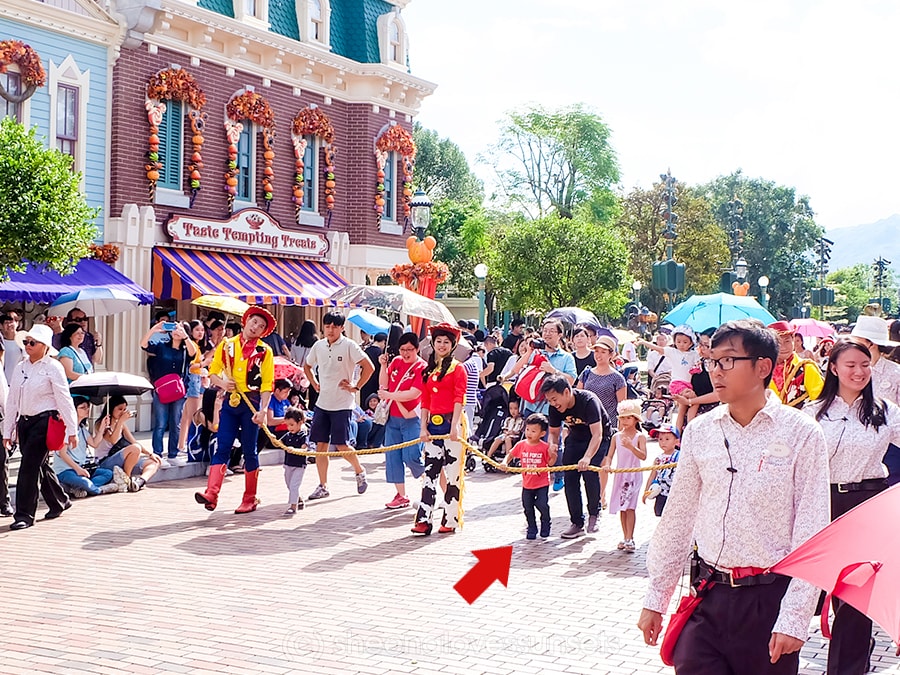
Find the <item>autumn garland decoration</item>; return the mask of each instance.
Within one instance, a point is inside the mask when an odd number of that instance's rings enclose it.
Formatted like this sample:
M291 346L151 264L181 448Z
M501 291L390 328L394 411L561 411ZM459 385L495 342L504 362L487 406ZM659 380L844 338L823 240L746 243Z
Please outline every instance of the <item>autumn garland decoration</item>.
M89 249L92 259L96 259L108 264L112 265L118 260L120 251L118 247L112 244L96 245L98 244L90 244Z
M411 132L394 123L376 140L375 147L376 162L378 167L374 208L380 219L383 214L385 203L384 195L385 189L384 181L385 177L384 171L390 152L396 152L402 157L403 185L403 208L405 219L410 217L410 203L412 196L412 175L416 148Z
M395 282L408 288L412 286L412 282L418 283L421 278L425 278L434 279L437 284L443 283L449 279L450 275L449 268L445 263L437 261L411 264L408 263L395 265L390 271L390 276Z
M145 107L147 111L150 128L148 159L145 169L149 184L148 195L151 202L154 201L157 182L163 165L159 156L159 127L167 108L165 101L172 100L184 103L189 107L189 118L191 123L193 152L188 168L191 182L191 194L189 206L192 207L201 187L202 147L204 142L203 131L207 116L202 110L206 103L205 95L189 72L180 68L168 68L158 72L149 79L146 92Z
M19 40L5 40L0 42L0 73L6 73L9 65L18 65L21 81L26 89L19 95L10 94L4 87L0 86L0 96L11 103L19 103L30 98L36 88L43 87L46 81L46 74L38 54L32 47Z
M304 195L304 168L303 158L307 144L306 137L311 135L322 139L324 143L325 168L324 166L326 208L329 213L329 223L334 208L336 191L336 185L334 161L336 150L333 142L335 134L333 126L328 117L318 107L310 106L299 111L292 121L292 139L295 155L295 176L292 199L295 206L295 218L299 224Z
M275 155L273 147L275 135L274 111L264 97L248 89L231 99L226 106L226 119L224 124L228 143L228 159L227 170L224 175L226 182L225 190L228 196L229 213L233 213L233 204L237 191L239 169L237 161L239 137L243 129L242 120L247 119L261 128L263 136L264 154L264 172L262 187L264 192L265 210L269 211L274 196L273 181L274 177L273 162Z

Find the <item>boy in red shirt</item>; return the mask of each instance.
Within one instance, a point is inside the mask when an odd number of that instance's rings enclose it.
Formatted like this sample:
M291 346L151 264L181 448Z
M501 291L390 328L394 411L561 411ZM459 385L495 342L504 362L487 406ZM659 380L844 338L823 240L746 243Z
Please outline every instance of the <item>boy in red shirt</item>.
M522 469L528 469L551 466L555 464L557 454L556 450L550 450L548 443L542 439L547 432L549 424L546 416L535 412L527 418L525 424L525 438L514 446L511 452L507 454L501 468L506 471L511 458L519 458ZM535 508L539 512L541 521L540 536L546 539L550 533L549 492L550 472L522 473L523 482L522 501L527 522L526 538L530 540L537 539L538 529L535 514Z

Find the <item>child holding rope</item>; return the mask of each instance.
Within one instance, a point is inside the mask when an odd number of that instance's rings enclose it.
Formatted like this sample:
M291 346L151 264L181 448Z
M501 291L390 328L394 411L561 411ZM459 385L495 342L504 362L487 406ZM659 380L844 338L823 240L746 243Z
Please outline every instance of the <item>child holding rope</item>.
M616 469L636 469L647 456L646 438L640 430L641 414L640 400L627 399L618 403L619 431L613 435L608 456L604 460L602 467L609 468L616 458ZM640 495L641 480L638 472L615 473L609 505L611 514L619 513L624 539L616 547L628 553L635 553L634 534L637 502Z
M550 425L545 415L533 412L525 421L525 438L517 443L506 456L500 468L506 472L509 467L509 461L513 458L519 458L524 470L553 466L556 460L557 449L551 450L547 442L542 440ZM550 475L548 471L539 473L522 473L522 501L527 523L526 539L531 540L537 539L538 529L535 514L535 508L540 514L540 538L547 538L550 533L551 523L549 507L549 493Z
M300 495L300 487L304 475L307 462L307 456L294 454L285 450L284 455L284 472L285 482L289 492L289 503L284 515L290 517L304 508L304 503ZM305 417L304 411L295 407L289 407L284 411L283 418L287 430L279 439L285 446L301 450L308 450L308 434L304 423Z

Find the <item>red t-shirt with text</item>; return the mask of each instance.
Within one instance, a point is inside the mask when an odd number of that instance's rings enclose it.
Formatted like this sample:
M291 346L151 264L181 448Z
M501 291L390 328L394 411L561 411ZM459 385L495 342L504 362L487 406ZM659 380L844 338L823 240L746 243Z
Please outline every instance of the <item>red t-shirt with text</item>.
M547 442L541 441L535 444L530 444L525 440L521 440L514 446L509 456L520 460L521 466L526 469L544 467L549 465L549 446ZM535 489L549 486L550 478L550 472L542 473L523 473L523 488L530 489Z

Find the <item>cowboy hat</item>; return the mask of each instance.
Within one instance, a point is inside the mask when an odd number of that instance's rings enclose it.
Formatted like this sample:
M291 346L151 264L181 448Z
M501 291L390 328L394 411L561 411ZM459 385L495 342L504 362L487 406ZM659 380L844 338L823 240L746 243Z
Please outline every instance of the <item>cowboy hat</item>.
M774 330L778 335L782 335L791 334L795 333L795 329L791 326L789 322L785 321L776 321L776 322L769 324L767 328Z
M266 321L266 327L261 337L264 338L271 334L275 330L277 323L275 317L267 310L262 307L256 306L251 306L243 314L241 322L242 327L246 326L249 319L254 316L260 316Z
M889 329L887 323L882 319L878 317L872 316L859 315L856 323L850 334L853 337L861 338L880 346L898 346L900 343L889 340Z
M442 322L428 327L428 332L433 338L437 335L444 335L450 338L455 345L459 342L461 336L461 332L460 328L451 324L446 322Z

